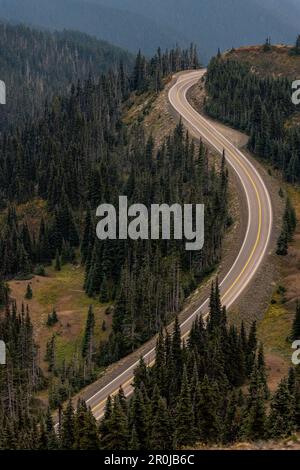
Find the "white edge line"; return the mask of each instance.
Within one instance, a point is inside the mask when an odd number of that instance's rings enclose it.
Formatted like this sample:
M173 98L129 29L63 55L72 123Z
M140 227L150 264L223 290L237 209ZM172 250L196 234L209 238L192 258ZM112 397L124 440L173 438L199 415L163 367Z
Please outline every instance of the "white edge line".
M253 165L243 154L240 150L236 147L204 118L198 113L201 118L205 121L212 131L220 136L232 147L234 151L237 151L244 161L249 164L252 169L258 177L262 185L266 195L270 211L270 221L267 241L256 268L246 283L240 291L239 290L234 298L227 306L231 306L232 304L249 283L253 277L261 263L262 258L264 257L270 240L273 218L272 207L269 193L261 177ZM87 404L95 398L98 394L102 393L111 385L125 374L138 366L139 361L136 362L96 393L86 401ZM223 280L220 285L226 280L234 268L238 260L245 245L250 228L250 216L248 219L248 226L244 242L236 259L232 267ZM180 329L193 318L203 307L207 303L209 299L206 299L205 302L192 313L189 318L184 321L180 326ZM179 112L171 98L171 92L180 82L191 79L190 77L176 82L169 91L168 97L171 104L176 111ZM249 214L251 213L249 198L244 184L237 170L231 165L232 167L238 175L241 181L246 194ZM145 359L155 351L155 346L142 357ZM189 122L200 135L201 134L194 124L184 117L185 120ZM212 146L219 152L215 145L208 139L204 139L209 141ZM186 94L188 90L185 90L184 97L186 100Z

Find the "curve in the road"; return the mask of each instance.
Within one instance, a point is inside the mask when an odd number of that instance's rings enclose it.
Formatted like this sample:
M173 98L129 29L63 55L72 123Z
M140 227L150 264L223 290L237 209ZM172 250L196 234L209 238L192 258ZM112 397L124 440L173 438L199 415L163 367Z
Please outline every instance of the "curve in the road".
M239 149L234 146L223 134L218 131L214 125L196 111L189 103L187 99L187 91L198 82L206 70L201 70L180 74L169 92L169 100L172 107L181 117L185 125L196 138L200 137L221 154L225 150L227 161L236 173L246 196L248 211L248 222L247 229L242 246L234 263L220 283L220 287L223 303L227 308L231 306L247 287L260 266L265 255L269 244L273 222L272 207L269 193L260 175L254 166ZM86 398L86 402L91 408L97 420L103 416L106 400L109 395L115 395L122 385L125 395L129 396L132 392L132 386L133 372L139 363L129 357L127 362L126 357L119 366L120 370L115 373L115 378L109 383L91 396ZM209 305L209 298L202 305L193 312L181 325L182 338L187 336L196 316L200 313L207 318ZM146 363L151 366L155 360L155 348L149 345L149 350L143 356Z

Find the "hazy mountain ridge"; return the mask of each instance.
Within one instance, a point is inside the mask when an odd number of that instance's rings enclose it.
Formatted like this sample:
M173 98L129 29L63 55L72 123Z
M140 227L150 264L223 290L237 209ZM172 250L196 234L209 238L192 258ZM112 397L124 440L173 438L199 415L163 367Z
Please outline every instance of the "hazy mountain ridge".
M0 0L0 17L15 21L51 29L75 29L108 41L121 47L135 52L140 48L147 54L152 54L159 45L163 48L172 48L178 42L185 45L189 42L183 35L169 27L163 27L155 21L136 13L121 11L109 4L103 5L96 1L87 2L81 0L30 0Z
M85 80L91 75L98 76L119 65L120 61L130 68L133 64L133 57L128 52L80 32L68 31L52 33L37 30L21 25L11 25L0 22L0 76L7 86L7 105L2 108L0 118L0 127L2 131L11 125L22 123L28 115L32 115L41 109L46 99L50 100L54 94L65 94L72 84L80 80Z
M284 3L279 0L250 1L232 0L84 0L0 0L0 16L10 19L54 29L77 29L96 36L135 52L140 48L147 54L152 54L157 47L170 48L177 43L185 47L191 40L196 43L204 61L207 62L210 56L214 54L219 47L223 50L235 46L262 43L268 35L275 42L293 42L299 29L300 7L295 0L288 0Z
M205 59L216 52L217 48L225 49L242 45L262 43L267 36L271 36L273 42L290 42L294 40L299 28L300 6L295 0L288 0L284 2L277 0L253 0L247 1L233 0L114 0L84 0L88 2L95 2L138 13L161 22L187 35L189 39L197 44Z

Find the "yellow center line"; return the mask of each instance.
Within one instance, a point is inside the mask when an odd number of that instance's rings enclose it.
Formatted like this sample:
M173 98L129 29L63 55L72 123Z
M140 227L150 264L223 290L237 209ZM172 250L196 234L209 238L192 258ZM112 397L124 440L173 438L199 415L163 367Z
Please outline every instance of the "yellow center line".
M260 240L262 227L262 206L261 201L257 187L251 175L248 170L238 157L233 153L232 149L229 150L225 148L228 144L224 145L220 139L219 141L220 145L224 147L229 153L234 160L241 166L248 177L254 189L257 198L259 210L259 218L258 231L255 243L249 257L242 270L234 281L222 297L222 301L228 295L238 282L242 276L249 265L253 257L257 247ZM185 111L195 120L196 120L195 116L189 110L182 102L179 96L179 92L180 88L177 88L177 98L183 107L185 107ZM103 405L107 401L107 397L100 402L91 409L93 413ZM133 378L130 378L124 383L120 386L125 387L132 382ZM120 387L119 387L109 395L115 396L118 392ZM147 367L152 367L156 361L154 359ZM189 335L189 331L182 336L182 339L184 339ZM211 133L212 132L209 128L204 126L207 132ZM198 133L201 134L201 132Z
M256 240L250 255L247 261L242 270L239 274L235 280L224 294L222 300L225 298L238 282L250 263L253 257L257 247L260 240L262 227L262 206L261 201L257 187L253 179L248 170L240 160L233 152L230 148L229 152L232 158L241 166L248 177L255 191L259 209L259 219L258 230ZM182 102L179 96L179 92L180 88L177 88L177 98L181 104L185 109L186 112L195 120L196 120L195 116L189 110ZM224 147L225 151L228 144L224 145L220 139L219 141L220 145ZM206 125L205 129L210 133L212 132ZM219 153L218 149L216 149Z

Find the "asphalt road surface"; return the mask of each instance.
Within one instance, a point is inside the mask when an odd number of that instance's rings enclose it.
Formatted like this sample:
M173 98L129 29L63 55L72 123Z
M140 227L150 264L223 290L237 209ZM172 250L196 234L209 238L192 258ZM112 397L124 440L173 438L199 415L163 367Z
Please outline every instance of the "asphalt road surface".
M248 286L262 262L269 244L273 221L272 208L269 193L259 173L242 152L238 149L188 103L186 96L188 91L204 74L206 70L198 70L178 75L176 83L172 86L169 92L169 100L172 107L182 118L184 124L194 136L201 138L221 154L225 150L227 162L237 174L239 182L245 193L248 211L248 224L246 234L241 248L231 268L220 281L220 287L223 303L228 308L232 305ZM103 415L107 397L115 395L122 385L126 397L132 393L132 382L134 370L138 364L135 357L129 356L121 361L115 366L113 379L103 388L92 387L85 397L86 402L91 408L96 418L100 419ZM200 314L207 318L209 303L209 298L191 314L181 325L182 338L186 338L196 316ZM152 365L155 360L155 350L151 342L140 350L147 365Z

